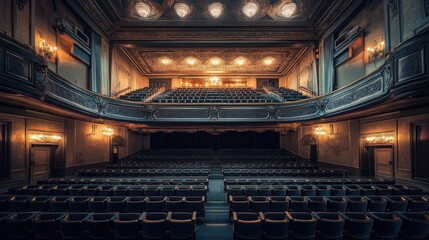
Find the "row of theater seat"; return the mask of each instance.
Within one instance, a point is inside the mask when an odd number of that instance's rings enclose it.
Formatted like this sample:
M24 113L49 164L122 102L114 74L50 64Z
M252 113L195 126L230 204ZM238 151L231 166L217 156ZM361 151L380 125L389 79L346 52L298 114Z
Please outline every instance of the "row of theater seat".
M29 211L56 212L94 212L98 213L103 212L167 212L196 212L198 217L204 218L205 197L198 197L194 196L186 197L172 196L164 197L160 196L140 197L136 197L114 196L110 197L102 196L46 196L6 195L0 195L0 211L22 212Z
M210 176L210 169L119 169L85 169L79 171L79 176L100 177L120 177L125 176L134 177L157 176Z
M224 177L224 181L225 191L228 186L241 185L338 185L361 184L389 184L393 185L396 183L392 180L387 179L361 178L302 178L298 177L294 178L281 178L275 177L271 178L239 177Z
M258 186L254 185L247 185L227 186L227 195L240 196L254 196L258 195L263 196L334 196L344 196L348 195L352 196L371 195L418 195L423 193L422 189L417 187L400 185L389 185L381 184L375 185L357 184L341 185L286 185L285 186L279 185L262 185Z
M112 178L84 178L80 177L74 178L75 177L65 178L60 178L42 179L37 181L38 184L54 184L58 185L69 184L94 184L126 185L208 185L208 178L196 176L180 177L175 176L175 178L164 178L166 177L159 178L155 177L149 178L134 178L136 177L128 178L123 177L119 178L116 177Z
M51 195L58 196L63 196L67 195L74 196L175 196L206 196L208 190L207 185L145 185L130 185L132 186L124 185L85 185L78 184L74 185L29 185L22 187L9 188L9 194L20 195L36 195L47 196Z
M72 240L81 239L142 239L195 239L196 231L196 213L174 212L164 213L160 212L156 213L117 213L113 212L109 213L57 213L35 212L24 212L20 213L8 212L0 212L0 235L1 239L60 239Z
M310 213L300 212L277 212L259 213L245 212L239 213L233 212L234 223L233 228L234 234L234 238L245 239L307 239L344 239L387 239L407 239L428 239L429 227L429 215L424 212L397 212L393 213L379 212L369 212L365 213L353 212L346 213L326 212L314 212Z
M314 177L341 177L348 176L348 171L340 169L293 169L242 169L222 169L223 176L227 177L232 176L247 176L251 177L264 176L270 176L270 177L274 176L297 177L307 177L305 176Z
M152 88L144 87L146 88L139 89L128 93L120 96L119 98L123 100L138 101L143 101L147 98L154 94L158 89L156 88Z
M187 170L195 170L193 169L200 170L208 170L209 166L209 164L181 164L177 162L175 162L172 164L161 163L157 162L158 163L154 163L147 161L141 161L135 160L133 161L123 161L119 163L113 164L108 165L107 168L110 169L160 169L171 170L169 169L176 170L184 169Z
M429 210L429 202L427 196L420 195L386 196L304 196L288 196L284 197L278 196L252 196L248 197L242 196L229 196L229 207L230 213L235 212L269 212L284 211L305 212L309 211L330 212L359 212L372 211L376 212L395 211L406 211L417 212Z
M257 161L259 162L255 162L239 163L240 162L232 163L221 163L223 171L233 171L237 169L241 170L242 169L246 170L251 169L257 169L255 170L262 169L316 169L320 168L317 165L308 163L292 161L286 161L282 160L274 161L269 161L261 159Z

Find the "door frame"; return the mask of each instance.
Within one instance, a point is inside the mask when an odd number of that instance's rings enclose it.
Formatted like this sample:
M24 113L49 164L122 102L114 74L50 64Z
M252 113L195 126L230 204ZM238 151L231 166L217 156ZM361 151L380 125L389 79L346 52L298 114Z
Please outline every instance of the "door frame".
M34 155L33 148L36 147L46 147L50 148L50 152L51 152L50 156L49 165L49 169L48 178L55 177L53 174L55 173L56 152L57 151L59 147L59 143L31 143L30 146L29 167L29 180L32 184L34 181Z
M391 179L395 179L395 151L394 144L368 144L363 146L360 162L361 174L362 176L362 170L363 165L368 165L366 166L369 172L369 176L372 177L376 177L377 175L377 169L376 165L377 165L375 158L375 149L387 148L392 150L391 168L392 176L391 174Z

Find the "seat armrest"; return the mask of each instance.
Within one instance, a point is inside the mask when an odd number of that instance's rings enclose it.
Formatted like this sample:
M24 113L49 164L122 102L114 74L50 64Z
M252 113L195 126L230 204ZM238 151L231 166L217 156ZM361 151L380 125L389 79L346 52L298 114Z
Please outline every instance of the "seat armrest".
M171 211L167 213L166 221L170 221L172 217L172 212Z
M237 214L236 212L233 212L233 220L235 223L238 219Z
M265 218L263 213L261 212L259 212L259 216L262 221L265 221Z

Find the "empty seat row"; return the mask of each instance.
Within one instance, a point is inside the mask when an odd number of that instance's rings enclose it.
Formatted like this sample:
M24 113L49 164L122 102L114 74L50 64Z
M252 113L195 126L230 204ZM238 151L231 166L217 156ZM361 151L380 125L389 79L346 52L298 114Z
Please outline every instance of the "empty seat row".
M22 195L36 195L47 196L51 195L60 196L66 195L75 196L150 196L206 196L208 190L207 185L129 185L92 185L76 184L74 185L28 185L24 187L12 188L9 189L9 194Z
M57 196L16 196L0 195L0 211L26 212L24 211L63 212L69 211L72 212L122 212L160 212L171 211L175 212L180 211L191 212L196 211L199 217L204 217L205 197L184 197L174 196L164 197L160 196L146 197L136 197L114 196L110 197L100 196L93 197L81 196Z
M408 211L412 212L429 211L429 202L427 197L419 195L410 195L406 196L350 196L348 197L334 196L325 197L321 196L290 196L285 197L275 196L268 197L264 196L253 196L249 197L239 196L229 196L229 205L230 213L235 212L246 212L250 211L257 212L282 211L289 211L302 212L313 211L344 212L359 212L374 211L379 212L392 211Z
M142 237L145 239L180 239L195 238L196 228L196 213L177 212L161 213L101 213L64 213L26 212L20 213L4 212L0 212L0 238L3 239L59 239L88 239L138 239Z
M74 178L55 178L38 180L37 183L40 184L55 184L59 185L66 184L90 184L94 185L98 184L125 185L199 185L203 184L206 185L208 184L208 180L207 176L203 177L199 176L185 177L181 177L175 176L175 178L156 177L146 178L138 178L134 177L130 178L123 177L105 178L84 178L80 177Z
M369 185L363 184L359 185L355 184L351 184L347 185L271 185L246 185L242 186L238 185L236 186L232 185L227 187L227 195L240 196L257 196L255 195L264 196L353 196L376 195L418 195L424 193L421 188L411 186L395 185Z
M248 176L252 177L261 176L303 176L301 177L309 176L328 177L332 176L341 177L348 175L348 171L344 170L326 169L291 169L293 170L287 169L235 169L229 170L223 169L223 176Z
M349 212L351 213L317 212L310 213L300 212L277 212L259 213L245 212L239 213L233 212L234 223L233 228L234 238L243 239L289 239L343 239L385 239L404 239L427 239L429 231L429 215L423 212L403 213L399 212L393 213L383 213L377 212L361 213Z
M206 169L119 169L121 170L115 169L86 169L79 172L79 176L100 177L118 177L125 176L129 177L152 176L210 176L210 170Z

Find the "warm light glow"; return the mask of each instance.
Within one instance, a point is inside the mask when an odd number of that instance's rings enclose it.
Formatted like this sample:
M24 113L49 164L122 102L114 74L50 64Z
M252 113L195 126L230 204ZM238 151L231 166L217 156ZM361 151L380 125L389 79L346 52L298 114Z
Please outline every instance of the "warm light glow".
M58 143L63 138L60 136L56 135L52 135L36 134L32 134L31 133L30 138L33 142L42 143Z
M245 4L242 9L243 13L248 17L252 17L255 16L259 9L259 6L254 2L249 2Z
M114 130L112 128L108 127L107 127L103 129L102 133L103 135L112 136L114 134Z
M162 63L162 64L167 65L171 64L172 60L170 58L166 57L163 57L158 60Z
M393 143L394 137L392 136L372 136L370 137L366 137L365 139L365 143L368 144L386 144Z
M139 16L143 17L145 18L149 16L151 12L151 8L147 3L141 2L137 2L135 6L135 9Z
M314 131L314 134L321 135L325 135L326 133L326 131L323 127L319 126L320 127L316 127Z
M197 63L197 59L193 57L187 57L185 60L187 64L192 65L196 64Z
M238 65L244 65L246 60L244 59L246 58L240 57L239 57L235 59L235 63Z
M380 42L375 44L375 45L368 47L367 46L368 57L368 61L371 62L379 59L383 57L384 55L385 44L384 41L382 41Z
M215 76L214 76L210 78L208 83L207 81L205 85L206 86L222 86L222 82L219 77Z
M291 2L286 4L285 4L281 7L280 12L281 10L281 15L282 15L287 18L291 17L295 12L297 7L295 3Z
M222 61L221 59L217 57L214 57L210 59L210 63L213 65L220 65Z
M176 12L176 13L179 17L183 18L189 15L191 11L190 7L184 3L176 3L174 6L174 8Z
M221 3L217 2L213 3L208 5L208 9L211 15L215 18L216 18L220 17L223 12L223 5Z
M43 56L47 59L50 59L54 53L58 50L56 46L53 46L48 43L45 39L41 38L40 37L39 46L39 54Z
M274 58L270 57L267 57L263 59L264 64L268 66L269 65L270 65L274 62Z

